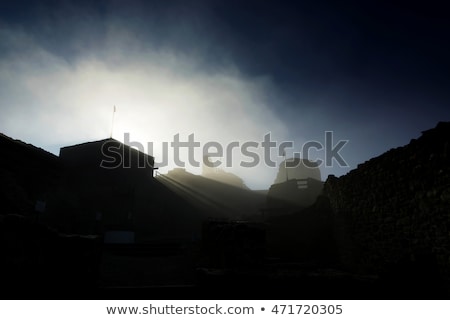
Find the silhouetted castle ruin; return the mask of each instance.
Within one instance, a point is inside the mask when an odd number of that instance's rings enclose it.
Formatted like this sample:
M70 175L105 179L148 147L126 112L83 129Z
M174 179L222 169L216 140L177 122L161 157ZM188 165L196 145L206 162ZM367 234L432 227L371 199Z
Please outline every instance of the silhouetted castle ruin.
M278 172L274 184L271 185L267 195L267 207L270 213L283 213L290 212L313 205L318 195L322 192L323 184L321 177L320 169L317 163L306 159L294 158L290 158L280 163Z

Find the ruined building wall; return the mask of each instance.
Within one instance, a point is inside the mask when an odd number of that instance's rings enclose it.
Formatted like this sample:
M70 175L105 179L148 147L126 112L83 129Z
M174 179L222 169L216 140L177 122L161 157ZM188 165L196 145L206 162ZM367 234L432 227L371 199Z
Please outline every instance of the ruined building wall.
M329 176L324 187L324 194L329 198L334 214L336 238L340 249L340 258L345 265L361 272L383 273L390 268L408 261L412 262L434 264L438 273L445 279L450 280L450 131L450 122L441 122L433 129L423 132L421 137L405 146L391 150L358 166L358 168L339 178Z

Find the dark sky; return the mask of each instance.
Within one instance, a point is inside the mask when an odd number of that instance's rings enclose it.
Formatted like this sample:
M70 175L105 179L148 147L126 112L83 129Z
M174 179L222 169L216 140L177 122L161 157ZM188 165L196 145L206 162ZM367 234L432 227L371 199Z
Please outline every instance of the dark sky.
M82 61L93 56L100 61L108 61L109 65L123 65L129 51L134 53L147 50L175 52L178 59L187 57L196 61L189 72L198 69L204 74L218 74L231 68L239 78L251 83L261 81L270 85L263 92L266 107L252 112L273 113L285 129L280 138L302 141L313 140L323 141L324 131L334 131L336 139L350 140L343 151L351 168L324 168L323 179L329 173L343 174L358 164L391 148L400 146L419 136L421 131L434 127L438 121L450 121L450 38L450 25L445 4L431 1L421 3L390 1L150 1L1 1L0 6L0 36L7 40L0 42L0 56L2 64L7 64L21 56L23 60L35 58L37 48L73 69L77 69ZM50 149L72 142L73 139L49 141L34 138L32 133L20 135L14 128L14 121L20 118L3 102L0 108L8 110L11 121L1 123L4 133L39 144ZM9 79L3 76L0 83L7 84L10 89L1 91L2 98L19 90ZM8 96L6 101L28 105L21 112L31 107L33 95L30 100L17 101ZM39 62L32 65L42 72L49 68L48 63L40 67Z

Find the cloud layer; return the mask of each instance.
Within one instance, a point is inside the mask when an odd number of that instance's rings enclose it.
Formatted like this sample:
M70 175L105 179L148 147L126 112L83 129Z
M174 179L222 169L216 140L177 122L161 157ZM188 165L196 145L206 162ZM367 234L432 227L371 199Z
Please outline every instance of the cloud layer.
M0 61L0 90L2 115L0 123L3 133L46 148L55 153L58 147L87 141L103 139L110 135L113 105L116 109L113 137L123 141L124 133L129 133L132 140L146 145L151 141L154 145L154 155L160 160L162 142L172 142L175 134L180 134L180 139L186 141L190 133L202 144L211 141L218 141L224 146L233 141L261 141L269 130L275 138L284 139L287 134L285 126L270 107L270 96L274 89L269 77L249 78L241 74L231 63L213 68L205 66L201 56L187 55L169 48L155 48L148 44L143 45L124 30L121 36L117 34L118 26L111 26L115 36L102 39L104 45L68 60L43 47L33 36L22 31L2 28L1 36L10 53ZM264 167L242 170L235 165L243 158L235 153L234 168L226 169L240 174L250 186L271 185L275 172ZM196 160L201 161L201 148L196 151ZM174 166L172 162L163 172Z

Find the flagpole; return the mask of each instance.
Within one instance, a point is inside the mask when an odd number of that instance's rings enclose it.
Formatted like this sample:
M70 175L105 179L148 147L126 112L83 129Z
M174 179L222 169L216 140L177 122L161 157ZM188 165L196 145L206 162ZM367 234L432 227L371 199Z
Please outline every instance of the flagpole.
M112 138L113 133L114 121L114 117L116 110L116 106L114 105L113 109L112 122L111 129L110 138Z
M288 168L286 158L286 153L284 150L284 157L285 165L286 181L288 181Z

